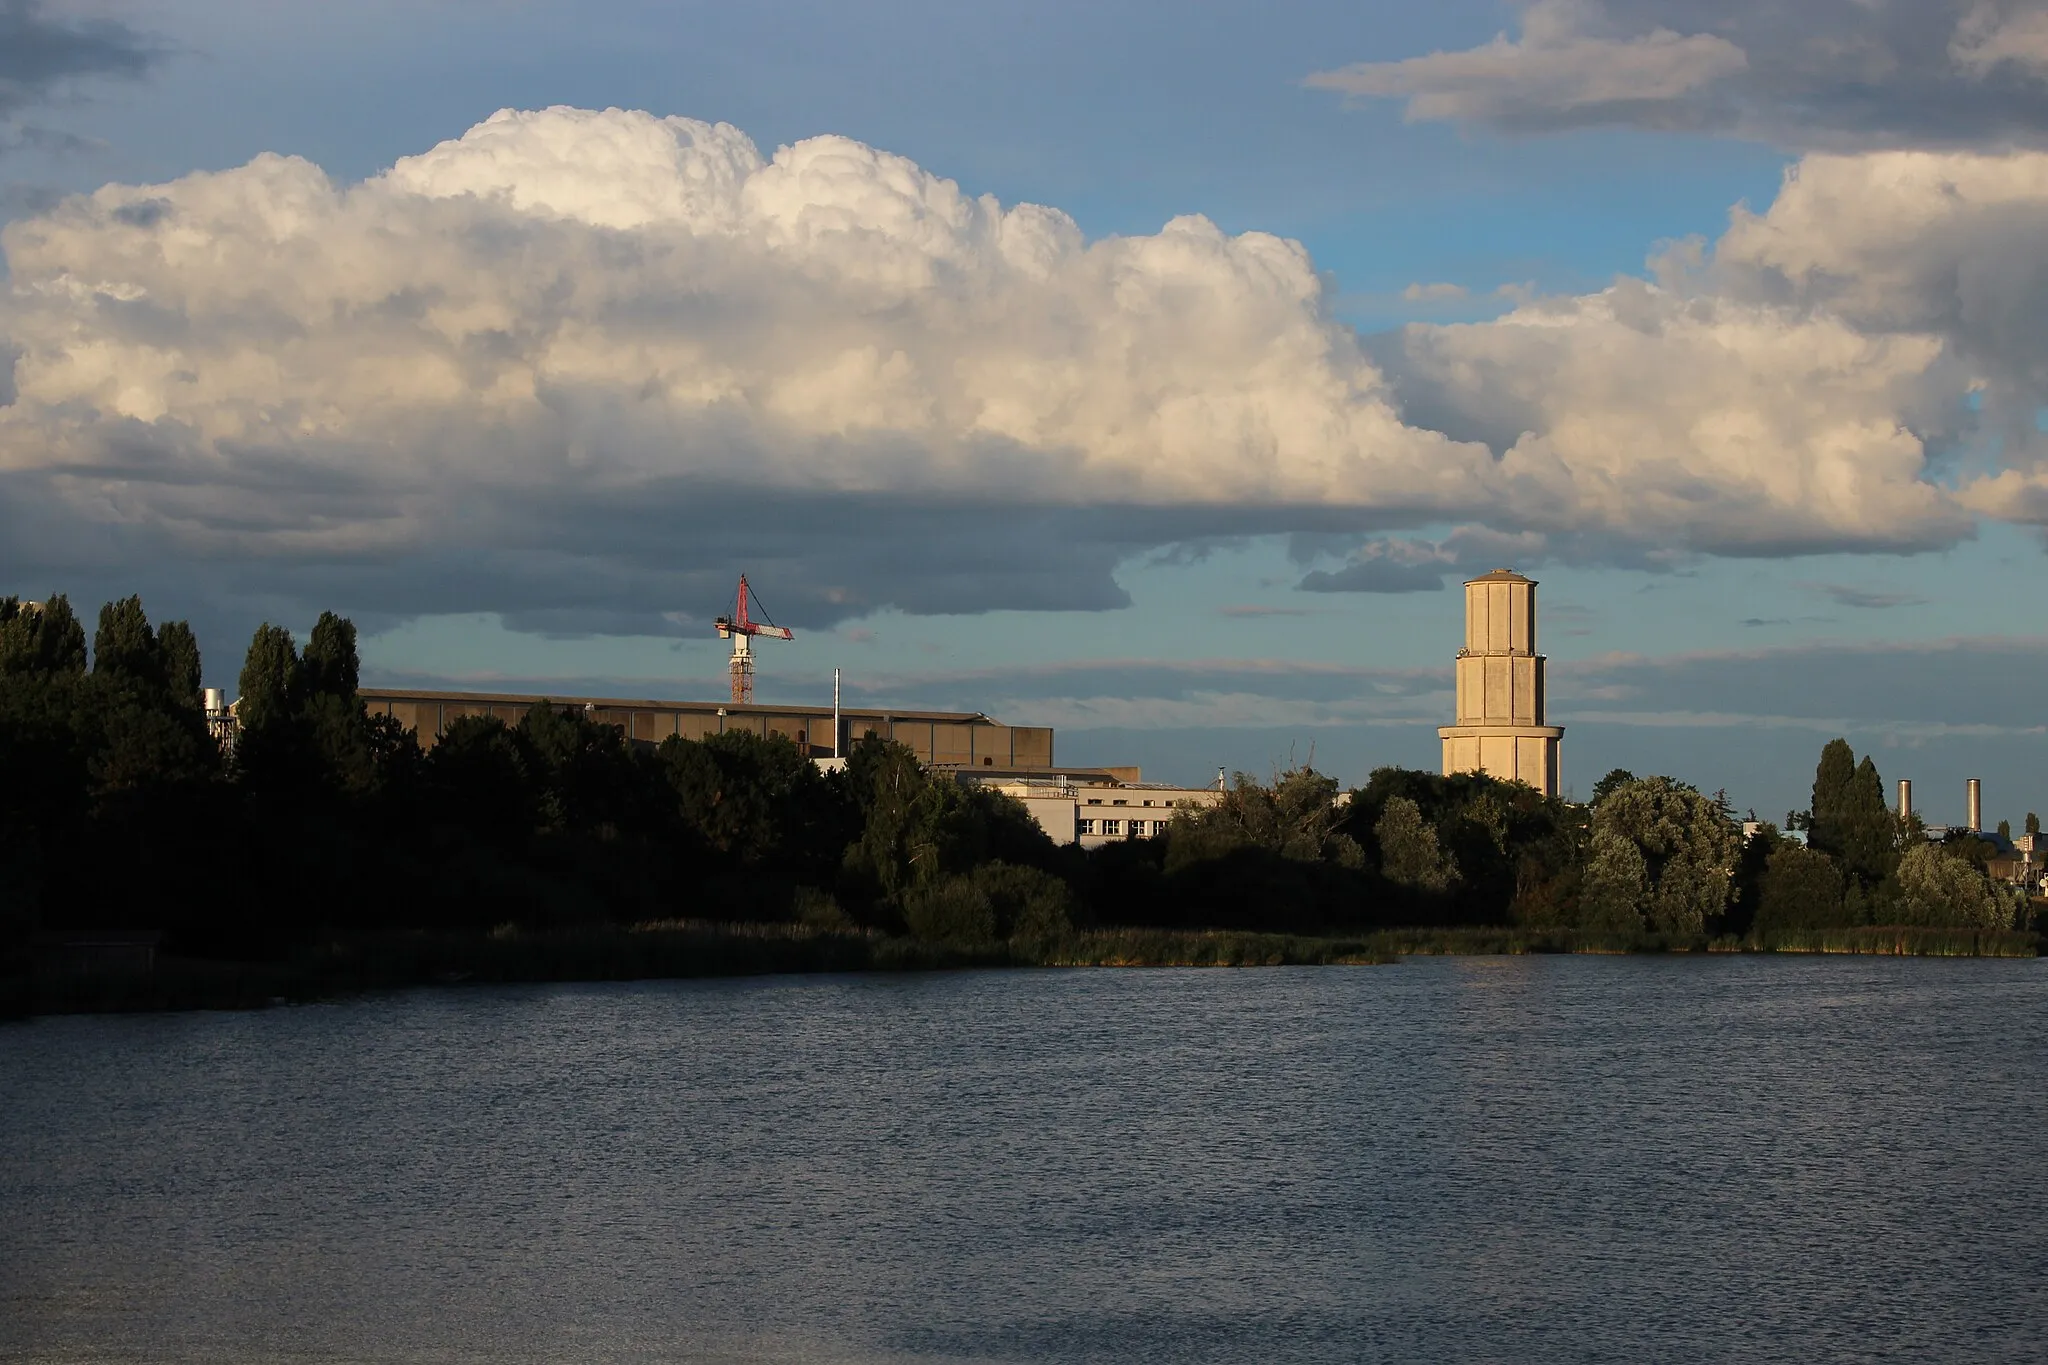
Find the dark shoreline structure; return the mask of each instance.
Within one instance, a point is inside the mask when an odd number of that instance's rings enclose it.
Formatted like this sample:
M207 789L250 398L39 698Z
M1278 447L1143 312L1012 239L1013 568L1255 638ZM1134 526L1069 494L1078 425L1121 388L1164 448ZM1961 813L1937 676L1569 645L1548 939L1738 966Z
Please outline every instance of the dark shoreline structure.
M588 979L994 966L1181 965L1376 962L1426 952L1809 951L2014 955L2038 952L2043 908L1986 874L1995 846L1969 835L1931 844L1916 823L1887 810L1875 766L1836 740L1822 752L1811 809L1746 834L1727 802L1669 778L1610 773L1583 806L1485 775L1381 769L1353 792L1308 768L1236 782L1210 806L1178 809L1152 836L1088 848L1053 843L1016 799L960 778L939 752L849 732L843 764L824 765L770 722L691 736L681 707L659 739L562 703L441 707L429 748L393 702L359 688L354 626L325 613L304 646L271 625L257 630L241 670L237 744L224 752L201 709L199 645L182 622L153 627L135 597L103 607L92 642L62 596L37 606L0 598L0 1012L244 1005L443 981ZM1013 761L1030 731L999 737Z

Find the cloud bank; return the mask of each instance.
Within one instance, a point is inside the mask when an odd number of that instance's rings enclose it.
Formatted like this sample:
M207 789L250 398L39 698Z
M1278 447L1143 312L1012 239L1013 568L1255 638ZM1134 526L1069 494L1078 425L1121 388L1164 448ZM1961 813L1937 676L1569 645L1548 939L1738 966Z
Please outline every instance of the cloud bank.
M1522 0L1521 31L1473 49L1352 65L1311 75L1307 84L1358 99L1399 99L1410 121L1437 120L1523 133L1605 126L1731 134L1798 148L1851 148L2043 143L2048 130L2048 4L2040 0L1547 0Z
M1412 328L1367 347L1332 315L1324 281L1298 243L1179 217L1154 234L1090 240L1059 210L974 196L906 160L841 137L814 137L766 156L732 126L615 110L509 111L355 186L287 156L153 186L108 186L4 231L9 287L0 307L0 568L17 574L162 563L368 613L498 610L526 629L664 630L683 603L720 601L736 567L776 565L778 609L806 625L893 604L917 612L1119 605L1116 564L1161 544L1266 533L1358 534L1451 522L1463 543L1600 559L1935 547L1968 535L1980 514L2027 519L2048 503L2024 441L1989 470L1944 470L1974 384L1991 412L2020 412L2048 372L2028 291L2048 279L2034 223L2048 208L2048 156L1809 157L1766 213L1738 211L1720 244L1679 249L1598 294L1527 300L1496 322ZM1423 589L1463 562L1457 549L1393 550L1372 540L1310 586L1336 591Z

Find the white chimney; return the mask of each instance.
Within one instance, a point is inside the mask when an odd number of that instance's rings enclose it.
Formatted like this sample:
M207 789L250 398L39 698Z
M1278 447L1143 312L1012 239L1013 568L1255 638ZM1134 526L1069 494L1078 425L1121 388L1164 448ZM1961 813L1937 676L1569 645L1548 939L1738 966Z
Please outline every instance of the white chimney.
M1981 794L1981 780L1973 778L1968 780L1967 791L1967 826L1973 832L1981 832L1982 826Z

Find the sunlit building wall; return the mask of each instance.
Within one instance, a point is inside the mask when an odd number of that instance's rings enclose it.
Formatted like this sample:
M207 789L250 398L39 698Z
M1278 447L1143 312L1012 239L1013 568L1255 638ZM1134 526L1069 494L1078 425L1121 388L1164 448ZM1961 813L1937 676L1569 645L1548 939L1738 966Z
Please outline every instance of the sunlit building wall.
M1545 657L1537 652L1536 581L1502 568L1465 583L1465 642L1456 659L1456 724L1439 729L1445 774L1480 772L1500 779L1520 781L1554 797L1560 790L1560 744L1563 728L1545 724Z

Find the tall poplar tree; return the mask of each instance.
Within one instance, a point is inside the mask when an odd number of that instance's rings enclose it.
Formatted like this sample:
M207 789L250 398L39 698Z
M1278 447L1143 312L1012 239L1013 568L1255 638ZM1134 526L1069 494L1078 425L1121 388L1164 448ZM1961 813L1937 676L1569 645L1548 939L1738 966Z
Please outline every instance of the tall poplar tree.
M57 593L38 606L26 605L11 597L0 601L0 675L82 676L86 669L86 641L82 625L76 618L66 596Z
M1897 821L1886 804L1881 779L1872 759L1866 755L1855 769L1836 814L1837 853L1845 870L1867 888L1875 885L1893 872L1897 865Z
M129 682L160 691L165 683L163 663L157 639L138 595L103 605L94 639L92 671L95 677Z
M188 623L181 620L166 623L157 630L157 641L163 674L173 702L184 707L198 708L202 679L201 655L196 637Z
M1843 847L1841 826L1842 810L1856 776L1856 759L1852 748L1844 738L1828 741L1821 754L1813 784L1808 839L1809 846L1840 856Z
M302 693L301 663L293 636L286 629L265 623L255 631L240 676L237 716L244 739L276 733L291 724Z
M357 646L357 632L352 621L325 610L315 625L302 656L303 684L307 694L339 697L352 704L358 691L360 670Z

